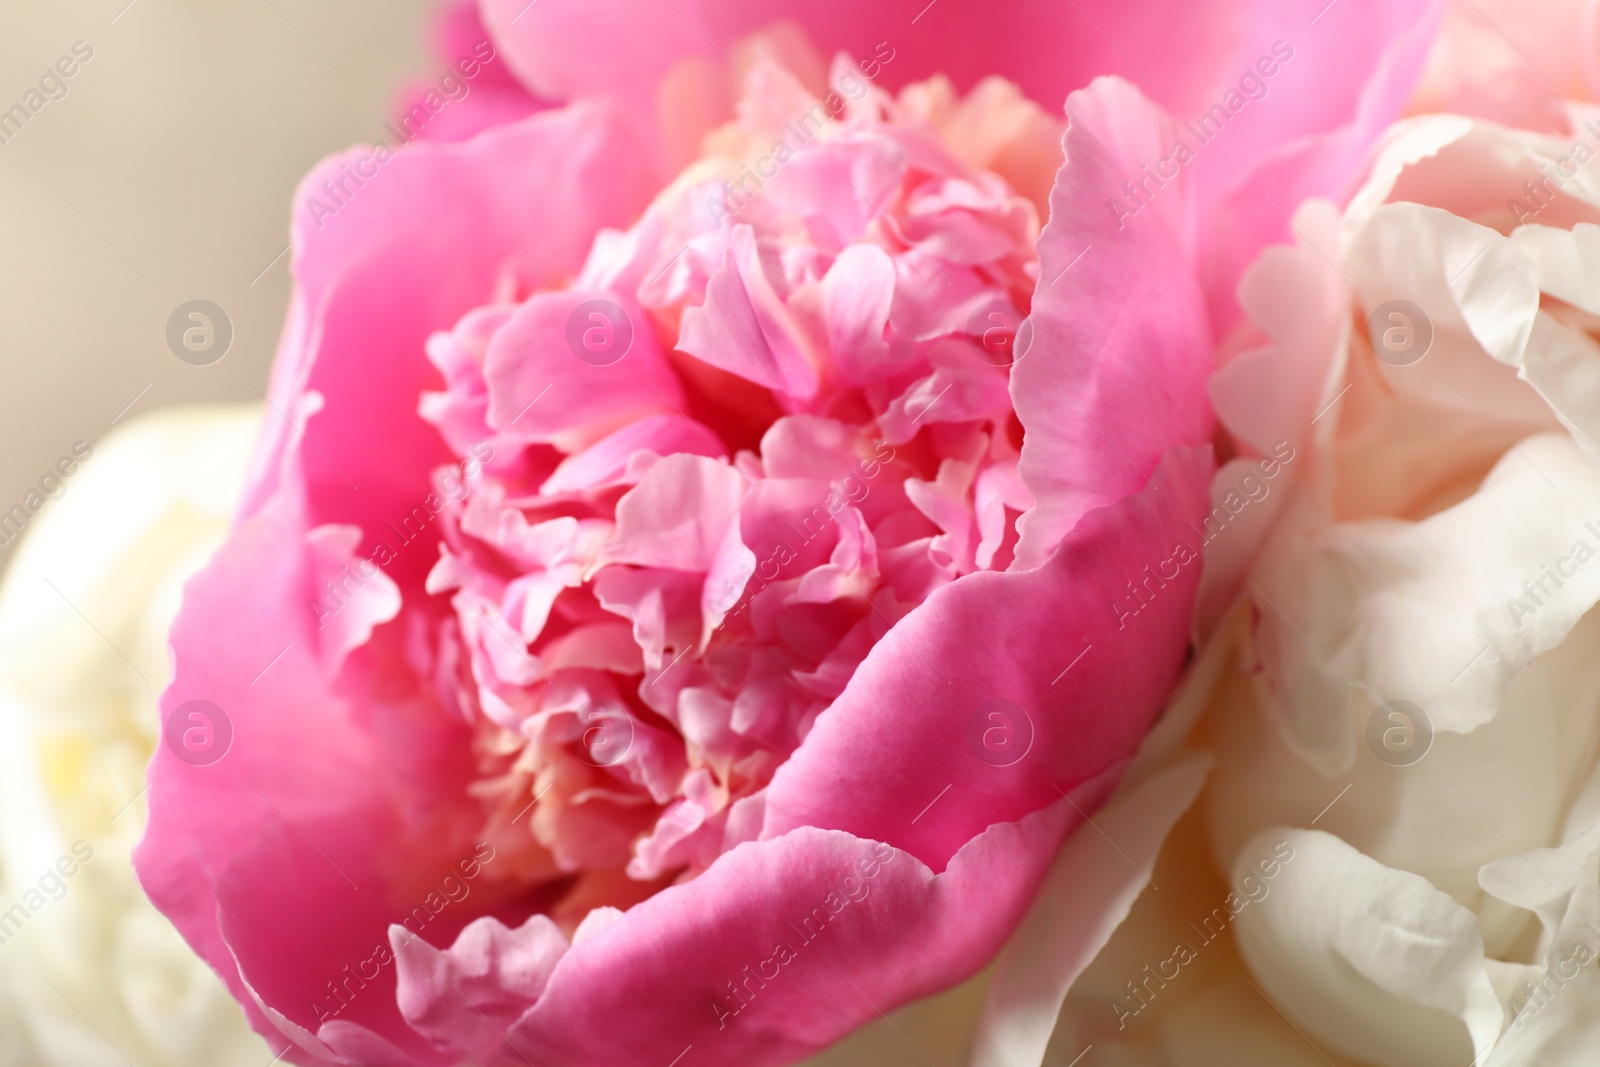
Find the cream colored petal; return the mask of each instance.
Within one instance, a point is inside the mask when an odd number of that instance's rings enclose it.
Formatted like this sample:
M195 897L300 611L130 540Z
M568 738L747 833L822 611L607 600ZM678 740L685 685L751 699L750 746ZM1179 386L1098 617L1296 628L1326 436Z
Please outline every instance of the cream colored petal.
M1534 433L1560 430L1562 424L1535 389L1517 375L1541 303L1535 267L1525 253L1495 231L1435 207L1410 202L1378 206L1347 246L1344 268L1357 293L1358 328L1350 360L1350 390L1338 411L1336 516L1344 520L1384 515L1418 519L1466 494L1510 443ZM1390 338L1408 339L1418 357L1401 363L1409 353L1386 351Z
M1346 711L1353 687L1359 687L1376 704L1401 698L1423 707L1435 731L1463 734L1493 719L1511 679L1539 654L1558 645L1600 596L1600 467L1565 436L1546 435L1523 440L1503 456L1474 495L1417 523L1381 519L1320 528L1311 520L1284 523L1252 578L1259 616L1255 641L1266 669L1260 678L1264 704L1274 712L1292 749L1328 775L1339 773L1353 765L1357 738Z
M1262 993L1259 983L1253 983L1242 965L1235 965L1211 983L1194 998L1181 1004L1165 1019L1160 1036L1164 1067L1330 1067L1362 1067L1358 1064L1328 1047L1320 1047L1291 1021Z
M1275 827L1251 840L1241 854L1241 866L1276 840L1287 840L1294 852L1266 893L1243 908L1233 923L1240 951L1263 991L1308 1035L1375 1067L1462 1067L1488 1051L1500 1033L1504 1012L1484 966L1483 944L1473 915L1418 876L1384 867L1329 833Z
M168 677L166 631L177 609L183 581L203 564L228 528L259 421L257 407L177 408L130 421L106 438L66 481L66 493L33 515L0 593L0 804L0 910L28 892L79 842L94 855L64 880L66 892L32 913L21 933L0 947L0 996L24 1022L20 1031L7 1026L0 1043L30 1042L29 1067L260 1067L273 1056L218 980L144 898L129 866L129 852L143 830L143 771L158 734L156 700Z
M1512 129L1482 120L1450 115L1424 116L1395 125L1367 183L1353 196L1343 232L1347 242L1364 229L1379 204L1404 201L1428 205L1492 226L1505 234L1532 217L1542 224L1567 227L1581 221L1600 222L1600 169L1589 163L1574 166L1577 143L1586 143L1591 153L1597 145L1595 133L1584 124L1600 116L1592 107L1569 105L1570 120L1579 136L1557 136ZM1544 189L1539 199L1529 194L1529 188ZM1546 179L1552 175L1563 180L1560 185Z
M997 960L971 1058L972 1067L1040 1067L1070 986L1115 932L1146 885L1162 844L1177 819L1191 806L1212 763L1207 756L1187 755L1123 791L1070 838L1057 857L1029 911Z
M1468 373L1487 382L1497 380L1492 366L1477 365L1468 358L1473 352L1484 352L1500 363L1517 364L1539 306L1538 274L1532 260L1517 245L1494 230L1434 207L1409 202L1380 205L1346 252L1346 267L1366 310L1373 310L1392 300L1411 300L1431 319L1435 348L1417 363L1388 369L1386 376L1397 389L1426 394L1437 401L1462 405L1461 398L1449 396L1450 382ZM1498 410L1513 411L1496 397L1479 398L1465 384L1461 388L1482 407L1486 400Z
M1268 248L1241 280L1240 300L1250 318L1267 335L1269 343L1234 355L1207 383L1220 422L1256 454L1232 457L1218 469L1211 486L1211 511L1196 534L1206 557L1196 607L1196 632L1204 642L1240 592L1246 572L1297 483L1321 486L1326 480L1324 453L1337 427L1337 403L1344 388L1351 327L1349 287L1329 263L1336 254L1338 218L1332 203L1309 200L1296 215L1297 246Z
M1092 1045L1082 1063L1152 1067L1307 1067L1313 1064L1359 1067L1301 1033L1253 984L1237 952L1233 925L1235 890L1212 864L1207 849L1205 826L1198 809L1191 809L1168 836L1153 876L1154 886L1140 895L1131 914L1072 987L1044 1063L1050 1067L1063 1067ZM1251 860L1270 874L1268 888L1283 874L1283 865L1274 865L1276 841Z
M1542 312L1538 316L1520 368L1520 376L1536 388L1562 423L1591 456L1600 457L1600 346L1587 336L1565 326L1549 314Z
M1547 1007L1528 1017L1521 1026L1513 1024L1492 1055L1484 1061L1483 1067L1591 1067L1596 1061L1596 1049L1600 1047L1600 991L1591 982L1583 985L1563 987Z
M1347 715L1359 738L1356 761L1344 775L1324 776L1295 756L1259 708L1247 676L1235 673L1218 690L1211 709L1208 737L1220 763L1205 797L1212 849L1219 863L1230 863L1248 838L1275 824L1312 826L1336 835L1385 866L1417 874L1476 914L1490 955L1513 952L1536 924L1530 912L1489 895L1480 886L1479 868L1518 849L1533 850L1559 840L1572 796L1593 765L1600 734L1600 656L1600 613L1589 612L1565 641L1510 681L1495 719L1468 734L1437 734L1421 759L1406 766L1384 761L1382 745L1370 748L1364 733L1374 714L1385 731L1391 722L1364 696L1351 699Z
M1535 264L1538 285L1542 291L1594 314L1600 314L1600 225L1581 223L1569 229L1533 224L1522 226L1511 234L1510 241Z
M1346 243L1365 227L1373 212L1389 198L1396 184L1408 168L1423 160L1436 158L1446 148L1466 137L1475 127L1472 119L1454 115L1430 115L1395 123L1386 133L1374 161L1367 180L1352 198L1344 217L1344 236Z
M1571 1067L1594 1062L1595 1049L1600 1047L1600 966L1593 961L1600 958L1600 809L1600 767L1595 767L1576 799L1558 847L1528 849L1484 866L1479 877L1485 891L1537 914L1544 928L1535 969L1515 986L1513 1004L1519 1013L1490 1062L1495 1067ZM1587 705L1592 719L1594 704Z

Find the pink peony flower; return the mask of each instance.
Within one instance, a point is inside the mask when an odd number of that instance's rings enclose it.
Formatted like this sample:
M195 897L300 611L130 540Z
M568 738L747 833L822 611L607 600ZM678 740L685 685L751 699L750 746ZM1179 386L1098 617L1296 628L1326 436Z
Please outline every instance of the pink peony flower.
M1194 160L1170 161L1179 126L1124 80L1105 77L1069 98L1067 129L1009 82L990 78L961 96L938 69L969 83L995 65L1043 99L1132 61L1059 15L997 16L956 0L900 22L832 6L751 36L796 4L694 5L663 22L655 6L489 3L483 9L498 54L532 90L522 120L328 160L305 179L294 226L296 283L254 471L230 541L186 591L137 870L150 897L226 980L259 1029L301 1064L776 1063L798 1059L890 1009L981 969L1023 913L1061 842L1106 798L1184 664L1199 563L1174 547L1208 507L1211 343L1230 315L1231 263L1282 232L1283 219L1237 208L1240 179L1282 196L1343 186L1368 136L1403 100L1431 23L1420 5L1348 1L1310 34L1302 18L1186 15L1153 34L1156 5L1087 5L1108 32L1139 39L1177 107L1215 101L1230 128ZM805 37L831 47L866 42L824 64ZM1129 192L1163 158L1176 170Z

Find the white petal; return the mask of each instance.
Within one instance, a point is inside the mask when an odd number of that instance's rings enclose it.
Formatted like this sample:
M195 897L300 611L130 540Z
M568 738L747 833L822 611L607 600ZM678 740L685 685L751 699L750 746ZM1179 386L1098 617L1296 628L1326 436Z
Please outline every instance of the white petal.
M201 567L224 535L239 496L261 409L253 406L172 409L122 423L66 480L66 493L34 514L0 591L0 872L0 910L36 884L77 839L94 849L92 858L68 880L65 895L44 905L0 951L0 1002L12 1001L20 1023L0 1022L0 1055L31 1044L33 1067L245 1067L261 1067L272 1055L215 975L139 892L128 854L141 832L143 772L158 731L156 702L168 676L166 636L186 579Z
M1320 1047L1295 1027L1250 979L1242 965L1235 964L1191 998L1177 1006L1162 1022L1159 1038L1163 1056L1157 1067L1330 1067L1363 1067L1336 1052Z
M1511 242L1535 264L1538 284L1542 291L1593 314L1600 315L1600 225L1581 223L1568 230L1537 224L1522 225L1511 236Z
M1520 850L1531 852L1559 840L1570 801L1590 769L1600 732L1600 656L1600 612L1590 612L1559 647L1545 653L1509 683L1494 720L1467 734L1437 734L1420 760L1407 766L1384 761L1381 733L1377 750L1362 736L1354 764L1346 774L1327 778L1294 756L1258 708L1248 677L1239 673L1225 680L1212 705L1208 736L1220 762L1206 796L1212 851L1219 863L1229 864L1248 838L1272 825L1309 825L1334 834L1386 866L1416 873L1476 914L1490 955L1515 952L1535 920L1530 912L1487 894L1480 886L1480 867ZM1352 699L1347 714L1352 729L1361 736L1375 714L1384 730L1392 722L1367 698Z
M1600 347L1588 336L1566 327L1549 314L1541 312L1538 316L1518 374L1535 387L1564 425L1591 456L1600 457Z
M1408 202L1380 206L1346 253L1346 266L1365 307L1369 312L1394 299L1414 302L1429 317L1434 335L1433 350L1416 363L1401 367L1385 367L1385 378L1399 390L1425 396L1438 403L1466 407L1461 392L1493 416L1499 413L1512 414L1531 399L1524 388L1521 396L1499 397L1485 387L1511 379L1491 364L1467 357L1484 352L1500 363L1517 364L1539 307L1538 273L1531 259L1516 245L1493 230L1436 208Z
M1345 240L1365 227L1374 210L1388 199L1402 174L1414 164L1437 156L1449 146L1468 136L1475 126L1471 119L1452 114L1421 117L1397 123L1387 131L1367 181L1352 199L1345 215Z
M1216 472L1211 489L1212 510L1198 533L1205 559L1196 609L1196 634L1204 642L1239 594L1245 574L1297 481L1316 482L1317 455L1330 444L1338 419L1329 416L1344 387L1351 328L1349 288L1319 248L1334 248L1337 219L1327 201L1308 201L1296 215L1295 231L1305 235L1297 246L1268 248L1240 281L1240 299L1249 317L1268 335L1269 344L1237 354L1211 377L1207 387L1220 421L1236 438L1248 443L1262 459L1238 455Z
M1559 847L1529 849L1484 866L1479 880L1487 892L1537 913L1544 927L1538 968L1517 988L1514 1005L1521 1009L1489 1064L1493 1067L1576 1067L1594 1062L1594 1050L1600 1046L1600 972L1592 961L1600 956L1600 809L1600 769L1596 767L1578 798Z
M1070 986L1111 937L1147 884L1162 844L1177 819L1193 803L1209 769L1210 758L1191 754L1121 793L1070 838L1057 857L1025 919L1014 932L997 961L971 1059L972 1067L1039 1067Z
M1252 898L1234 920L1239 949L1262 988L1308 1035L1376 1067L1462 1067L1487 1051L1499 1035L1504 1012L1484 966L1483 944L1473 915L1418 876L1384 867L1332 835L1317 831L1276 828L1252 839L1241 853L1241 863L1285 839L1295 851L1261 898ZM1236 885L1245 873L1235 871Z
M1539 654L1561 643L1600 596L1600 477L1600 467L1564 435L1525 439L1504 455L1474 495L1417 523L1378 519L1317 530L1312 521L1287 519L1252 578L1261 614L1256 643L1265 666L1265 702L1279 719L1292 748L1327 775L1341 772L1353 763L1357 738L1346 713L1352 685L1361 687L1375 704L1402 698L1422 707L1436 731L1463 733L1492 720L1512 678ZM1548 577L1552 567L1564 572L1559 579Z

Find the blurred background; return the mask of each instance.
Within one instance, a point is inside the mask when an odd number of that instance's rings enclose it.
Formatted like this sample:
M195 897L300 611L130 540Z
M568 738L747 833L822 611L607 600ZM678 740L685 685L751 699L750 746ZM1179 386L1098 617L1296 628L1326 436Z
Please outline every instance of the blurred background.
M53 0L47 4L2 0L0 25L0 517L38 491L53 494L29 521L30 543L0 530L0 561L9 594L0 627L0 908L16 900L68 841L87 839L97 859L17 938L0 937L0 1067L268 1067L271 1056L217 982L138 893L127 860L143 824L142 771L156 737L155 702L166 677L165 622L176 609L180 575L196 568L225 528L232 501L204 489L238 480L254 425L249 414L209 412L158 434L140 426L140 416L178 404L260 401L289 298L288 216L295 183L319 158L355 143L381 140L402 80L438 76L426 40L433 0ZM832 1067L962 1062L983 989L975 983L879 1020L814 1062ZM224 358L201 365L176 358L167 336L175 310L196 300L220 307L233 336ZM177 498L201 520L190 538L121 559L111 551L126 524L131 539ZM56 484L56 464L119 429L128 443Z
M53 0L45 4L8 0L0 4L0 113L22 103L63 57L92 53L26 123L0 125L0 266L0 351L6 388L0 390L0 512L16 504L79 439L92 442L139 412L188 401L259 400L288 300L288 207L295 184L317 159L353 143L379 139L400 79L429 71L425 35L431 0ZM200 298L224 309L235 333L227 356L206 367L175 359L166 342L167 321L177 306ZM1 564L16 546L0 547Z

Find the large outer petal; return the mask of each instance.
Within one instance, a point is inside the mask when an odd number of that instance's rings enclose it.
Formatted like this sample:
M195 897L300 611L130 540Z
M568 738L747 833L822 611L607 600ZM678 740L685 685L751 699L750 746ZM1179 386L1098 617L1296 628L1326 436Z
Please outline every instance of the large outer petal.
M1248 0L1215 0L1178 6L1151 0L1082 0L1075 4L1022 0L999 5L979 0L892 0L871 4L843 0L587 0L482 0L483 18L509 62L534 91L558 99L614 94L638 106L644 116L655 118L657 85L684 57L699 57L725 70L735 41L781 19L798 23L825 55L843 49L862 61L872 57L881 41L894 49L879 78L890 89L943 72L965 91L987 75L1000 74L1018 83L1030 96L1052 108L1096 75L1114 73L1136 80L1174 110L1190 112L1237 74L1250 14ZM1140 70L1158 78L1160 90Z
M437 386L437 373L422 355L428 334L451 327L468 310L491 300L496 279L508 271L528 285L575 275L599 227L629 224L651 194L637 145L615 108L586 103L502 126L462 143L415 142L398 152L358 189L348 177L338 211L324 186L362 168L371 151L359 148L324 161L304 179L295 198L293 270L298 285L273 371L269 418L243 512L256 512L278 487L286 445L300 440L288 424L303 393L317 391L327 403L304 430L309 447L301 450L314 524L335 521L358 524L369 535L422 501L432 466L449 458L436 430L415 415L419 392ZM375 374L370 355L385 353L383 372Z
M1019 819L1130 757L1165 699L1183 661L1198 561L1182 567L1137 615L1119 615L1116 603L1130 581L1173 554L1174 544L1188 535L1184 524L1204 511L1211 464L1208 449L1198 448L1170 452L1144 491L1084 517L1045 565L1033 570L976 573L938 591L881 640L769 787L763 837L771 838L805 825L839 829L904 848L935 869L941 869L963 844L991 824ZM997 767L979 758L971 744L972 720L992 700L1010 701L1031 720L1031 748L1013 765Z
M147 893L227 983L263 1035L276 1029L255 1003L255 995L307 1031L317 1030L313 1000L327 995L323 983L342 978L342 969L365 959L412 903L390 873L400 866L404 835L388 796L390 772L365 718L371 709L333 693L334 677L317 653L315 626L304 602L314 595L313 564L305 545L304 515L280 497L240 525L207 570L190 583L171 639L176 655L175 681L162 702L165 714L188 699L208 699L222 708L234 731L231 750L213 766L188 766L163 744L150 765L149 828L135 855L135 868ZM363 994L346 1017L370 1025L398 1021L390 974L390 989ZM433 869L449 862L430 850L408 858ZM432 785L442 788L441 771L433 772Z
M236 730L232 751L212 767L188 767L163 746L151 764L150 825L134 859L146 892L229 985L260 1032L307 1036L318 1028L313 1002L347 965L357 965L472 846L449 804L464 796L468 745L420 695L390 690L375 698L365 676L341 690L337 657L323 658L312 610L325 565L307 534L331 522L357 525L369 539L388 536L383 524L423 502L430 468L446 454L435 430L416 414L419 391L437 382L422 343L489 298L504 268L528 276L571 277L599 227L630 222L649 195L636 150L613 109L588 103L499 127L463 144L412 144L389 160L330 216L309 201L366 153L328 160L304 181L295 220L296 296L276 363L267 423L238 526L209 569L191 583L172 636L176 676L161 705L166 713L187 699L204 698L222 706ZM369 1025L426 1063L431 1055L399 1020L390 968L321 1036L349 1048L372 1043L352 1026ZM389 571L399 582L418 581L433 559L405 546ZM393 608L375 594L360 608L362 630L381 622ZM345 671L365 675L384 649L361 649ZM436 934L449 938L471 913L441 918ZM387 358L375 372L371 353Z
M781 837L740 845L692 882L665 891L636 906L602 934L579 943L558 965L544 996L507 1036L534 1062L632 1067L660 1067L693 1046L688 1062L715 1067L790 1063L911 999L934 993L982 967L1024 911L1066 827L1078 817L1059 796L1055 804L1014 823L996 825L965 845L938 874L910 855L837 831L802 827ZM728 983L744 991L746 1006L731 1018L724 1013L739 1006ZM777 945L788 944L794 957L772 965ZM493 1067L524 1062L505 1053Z

